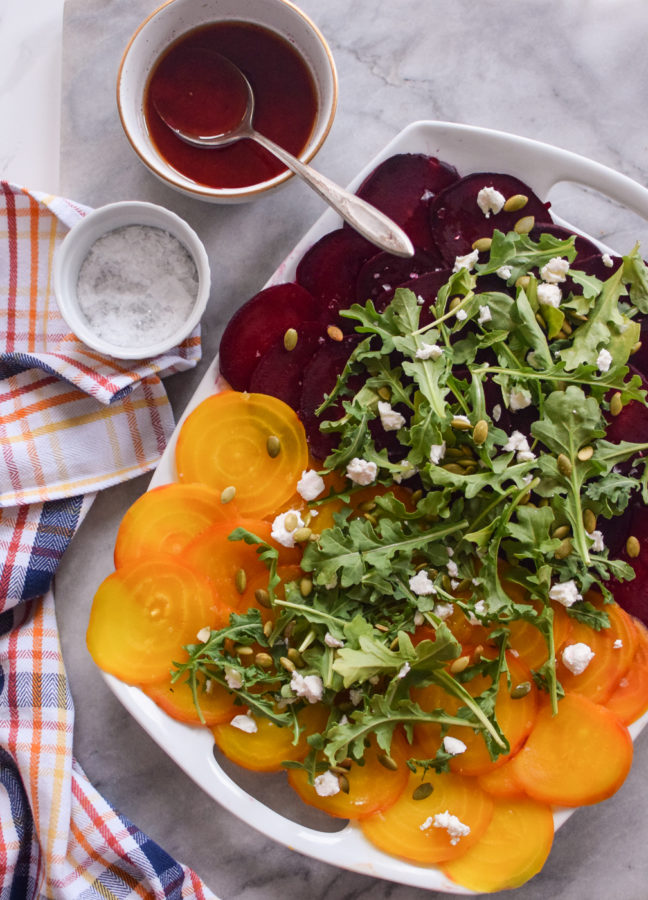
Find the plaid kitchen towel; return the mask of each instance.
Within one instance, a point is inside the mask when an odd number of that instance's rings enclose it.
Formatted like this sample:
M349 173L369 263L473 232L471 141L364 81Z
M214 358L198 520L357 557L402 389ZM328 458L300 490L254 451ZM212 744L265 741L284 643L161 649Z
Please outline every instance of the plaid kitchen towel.
M92 787L72 754L74 712L58 639L51 582L60 559L99 490L154 468L175 424L161 377L196 365L200 357L200 331L159 359L124 364L90 350L69 334L53 299L51 275L53 254L60 240L87 210L67 201L0 182L0 195L0 291L5 301L0 321L0 900L93 900L97 898L190 898L216 900L195 874L177 862L115 810Z

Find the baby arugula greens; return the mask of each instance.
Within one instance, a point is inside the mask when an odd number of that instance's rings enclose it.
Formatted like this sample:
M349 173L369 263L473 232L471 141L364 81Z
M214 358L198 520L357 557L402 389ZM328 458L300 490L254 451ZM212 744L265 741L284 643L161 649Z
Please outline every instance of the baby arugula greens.
M196 674L225 683L225 670L236 670L241 682L235 696L252 710L297 729L296 713L302 704L291 687L291 670L282 666L287 646L298 649L304 675L319 675L330 712L327 727L309 740L313 751L302 765L313 775L347 758L361 759L370 734L387 754L395 727L403 726L409 738L416 723L462 724L481 731L494 758L510 749L493 713L501 674L506 672L507 623L520 618L534 624L547 641L547 661L532 675L556 708L562 691L556 677L551 594L557 584L573 591L569 614L597 630L607 626L605 608L586 599L591 588L610 600L609 580L633 578L631 566L610 557L600 531L588 531L587 522L619 516L637 492L648 501L648 469L642 455L648 444L605 440L608 417L631 401L646 402L639 375L631 375L627 363L639 339L638 314L648 314L648 275L636 248L605 282L572 268L559 280L560 302L547 302L540 272L555 259L575 260L574 240L542 235L537 243L526 235L495 232L490 250L471 270L460 266L427 309L411 290L398 289L390 305L380 314L370 301L342 312L360 337L335 387L318 409L322 430L338 440L320 473L341 472L356 458L376 465L376 483L385 487L365 516L345 504L330 527L305 546L301 567L310 576L307 590L295 581L278 596L277 550L240 528L230 538L255 543L269 570L269 597L276 614L272 627L263 629L258 609L232 617L230 626L189 649L189 661L178 665L176 677L190 678L199 708ZM490 625L493 653L454 673L448 663L461 655L463 648L444 620L457 606L473 621ZM456 716L441 710L425 711L409 697L411 688L437 683L463 703ZM244 664L226 649L233 642L262 647L275 661L272 670ZM358 486L349 480L348 486L308 504L312 510L334 500L347 504ZM409 761L412 767L444 769L450 756L442 747L435 759ZM491 675L492 687L474 698L466 686L475 675ZM402 425L387 435L380 423L385 406L401 415ZM506 583L519 585L535 604L518 602ZM434 639L412 640L417 627L423 624L434 630ZM412 487L408 501L390 490L395 484Z

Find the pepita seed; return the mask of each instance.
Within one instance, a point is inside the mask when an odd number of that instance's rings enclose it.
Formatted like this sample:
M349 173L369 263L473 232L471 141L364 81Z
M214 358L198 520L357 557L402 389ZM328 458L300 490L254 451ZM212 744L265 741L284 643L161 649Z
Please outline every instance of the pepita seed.
M268 621L264 624L263 629L264 637L269 638L273 630L273 624L271 621Z
M287 671L292 673L297 669L293 661L287 657L281 657L280 662L281 666Z
M554 539L559 539L561 540L566 537L570 534L570 526L565 524L556 528L552 533L551 537Z
M487 421L480 419L475 425L473 432L473 440L475 444L480 445L484 443L488 436L489 427Z
M514 231L519 234L528 234L533 228L535 224L535 216L524 216L517 221L514 226Z
M236 645L234 648L235 653L240 657L248 657L253 656L254 652L253 648L245 645Z
M359 503L358 509L363 512L369 512L373 511L376 507L376 502L373 500L363 501L360 505Z
M264 652L258 652L255 657L255 662L259 667L267 669L272 667L273 663L272 655Z
M472 249L481 252L485 252L490 250L492 243L492 237L484 237L476 240L472 243Z
M458 430L468 430L473 427L470 422L462 418L455 417L451 421L451 427Z
M584 510L583 517L583 523L586 531L591 534L596 530L597 520L596 516L592 510L588 508Z
M246 573L244 569L241 568L237 570L235 577L235 585L237 590L239 594L243 594L245 592L247 584L247 577Z
M399 645L399 639L397 635L392 641L390 644L390 648L389 649L393 651L397 649Z
M642 342L638 341L633 347L631 350L631 355L635 354L640 350L642 346Z
M337 325L329 325L327 328L327 333L329 337L333 340L337 342L341 342L345 336L342 331Z
M580 461L587 461L592 458L594 452L594 448L590 445L584 447L579 450L577 456Z
M295 328L290 328L285 331L283 342L285 348L288 352L294 350L297 344L298 340L298 333Z
M423 497L423 492L420 488L412 493L411 498L412 503L417 504L419 500Z
M255 599L257 603L265 608L271 608L270 597L268 591L262 588L260 588L255 590Z
M464 471L460 465L453 463L449 463L442 466L446 471L456 474L464 474Z
M304 661L299 651L295 648L290 648L287 652L288 658L298 667L303 667Z
M346 776L348 770L343 767L339 765L330 766L330 770L333 774Z
M271 435L267 438L266 447L268 455L272 458L276 458L279 454L281 450L281 443L279 438L275 435Z
M287 531L293 532L298 527L299 521L297 515L291 512L285 516L284 522L284 526Z
M562 540L561 543L554 553L555 559L564 559L568 557L571 553L573 548L571 536Z
M557 465L558 469L565 477L569 477L572 473L572 464L569 458L564 454L560 453L557 458Z
M470 662L470 656L460 656L451 663L450 668L450 672L453 674L457 674L463 672L468 666Z
M310 537L312 533L312 529L308 527L300 527L293 532L293 538L296 543L301 543L307 541Z
M373 525L376 526L378 522L378 518L371 513L367 512L363 514L363 517Z
M389 630L388 626L386 626L381 623L377 623L375 626L376 629L384 633L388 632Z
M230 485L222 490L220 498L223 504L229 503L234 497L236 493L236 486Z
M627 555L631 558L636 558L640 555L641 549L640 544L637 538L633 535L628 537L626 544L626 549Z
M515 194L508 198L504 204L503 209L507 212L515 212L524 208L528 202L528 197L523 194Z
M449 304L449 310L452 311L456 309L460 304L462 302L462 298L456 296L451 299L451 300Z
M309 578L302 578L299 585L301 597L307 597L311 594L313 587L313 581Z
M383 753L377 757L379 763L385 768L391 771L398 771L398 764L392 757L387 754Z
M526 275L522 275L516 279L515 286L521 288L525 289L529 286L530 282L530 276Z
M416 801L423 800L430 796L433 791L433 787L431 783L425 782L416 787L412 795L412 799Z
M568 336L572 334L573 333L573 329L570 323L565 319L563 322L562 327L562 331Z
M536 313L535 318L538 323L542 329L546 331L547 327L546 323L544 319L540 313Z
M350 788L349 781L346 775L340 774L338 777L339 787L340 785L340 791L348 795Z
M610 411L613 416L618 416L623 409L623 405L621 395L618 391L612 397L610 403Z
M385 385L379 387L377 393L383 400L390 401L392 394L390 389Z
M529 694L531 690L531 684L528 680L517 685L511 690L510 695L512 699L521 699Z

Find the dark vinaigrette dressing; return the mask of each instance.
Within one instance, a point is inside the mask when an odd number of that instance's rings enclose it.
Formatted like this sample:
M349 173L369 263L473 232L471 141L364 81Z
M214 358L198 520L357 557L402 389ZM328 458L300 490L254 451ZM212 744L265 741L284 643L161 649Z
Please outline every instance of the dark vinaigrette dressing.
M247 186L271 179L285 170L285 166L252 140L244 139L226 147L204 149L188 145L173 133L155 111L151 98L153 91L166 89L162 81L175 79L181 68L186 70L186 61L196 49L196 65L201 59L200 50L207 49L221 54L238 66L250 81L255 97L255 110L253 122L255 129L295 155L299 155L309 139L316 117L316 93L312 77L304 61L287 41L262 27L240 22L228 22L204 26L183 37L167 51L154 68L145 94L144 113L151 137L161 155L180 173L200 184L218 188Z

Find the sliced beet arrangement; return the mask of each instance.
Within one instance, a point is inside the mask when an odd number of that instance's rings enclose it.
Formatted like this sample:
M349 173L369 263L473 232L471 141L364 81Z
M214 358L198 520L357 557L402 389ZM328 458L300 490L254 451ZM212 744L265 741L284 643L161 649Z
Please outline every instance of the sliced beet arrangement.
M356 298L358 302L363 304L369 299L373 300L389 291L393 294L395 288L420 276L443 267L443 261L436 250L419 250L415 251L414 256L408 259L400 258L386 252L379 253L369 259L361 268L358 274L356 286Z
M521 219L532 217L531 228L535 222L550 222L549 203L543 203L525 183L513 176L493 173L473 173L446 188L431 201L429 211L432 236L447 265L453 265L456 258L472 252L474 242L482 238L490 238L496 229L503 232L513 231ZM517 207L514 211L502 207L499 211L489 210L481 191L489 192L492 188L507 202ZM486 206L485 213L480 203ZM520 198L527 198L524 202Z
M304 370L313 356L326 340L324 327L318 323L304 322L297 329L297 342L292 349L287 349L284 335L277 339L272 346L263 353L250 377L249 390L256 393L264 393L279 398L297 411L300 403Z
M616 580L611 581L608 586L613 593L615 600L628 612L648 625L648 508L640 500L632 504L623 516L601 524L611 553L631 565L635 572L635 579L628 581L620 582Z
M577 254L571 265L578 268L582 268L585 261L593 257L602 257L599 248L590 240L574 231L552 222L536 222L536 224L529 234L529 236L532 240L537 242L542 234L549 234L561 240L565 240L574 235L576 239L574 244ZM587 274L597 274L592 271Z
M339 342L327 342L317 351L304 371L302 389L298 412L306 431L310 449L315 458L323 460L336 446L337 440L335 435L323 434L319 429L320 418L315 415L315 411L322 403L325 395L331 391L358 341L355 336L349 336ZM340 402L336 402L326 413L326 418L335 420L341 413L342 407Z
M244 304L234 315L226 327L221 340L219 364L221 373L233 389L242 391L250 389L250 379L262 356L280 340L290 328L298 329L303 323L320 321L324 311L324 305L304 288L294 283L286 283L272 286L262 290Z
M425 154L397 154L384 161L367 177L358 190L357 194L389 216L404 229L416 247L426 249L434 247L428 216L428 208L432 197L460 178L455 167Z
M340 228L325 235L308 250L297 266L296 282L315 297L330 311L330 315L335 318L339 309L349 306L355 301L356 282L361 268L365 261L375 254L376 248L356 232L345 228Z

